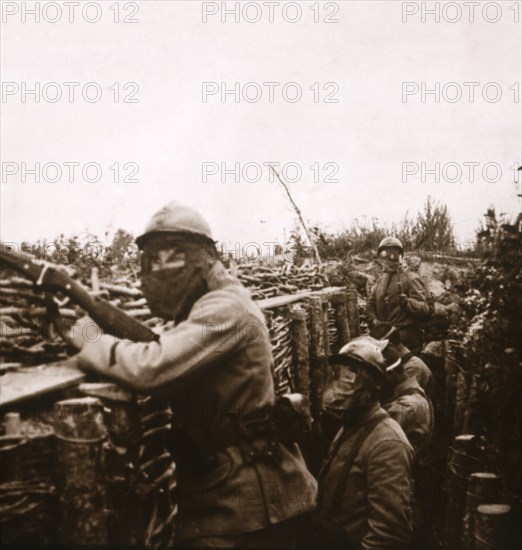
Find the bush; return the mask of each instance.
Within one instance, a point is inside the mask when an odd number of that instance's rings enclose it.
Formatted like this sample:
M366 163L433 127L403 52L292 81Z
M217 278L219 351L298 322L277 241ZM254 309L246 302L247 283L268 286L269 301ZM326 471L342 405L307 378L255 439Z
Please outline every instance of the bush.
M471 287L466 293L462 301L462 314L453 331L452 337L463 343L464 362L463 367L469 380L474 378L477 389L471 404L474 432L484 437L487 443L488 462L499 469L499 473L503 476L509 493L519 504L522 496L522 482L520 436L522 432L522 348L520 312L522 308L522 264L521 260L522 238L522 215L512 224L496 217L494 210L489 210L486 219L477 236L485 261L479 264L469 282Z

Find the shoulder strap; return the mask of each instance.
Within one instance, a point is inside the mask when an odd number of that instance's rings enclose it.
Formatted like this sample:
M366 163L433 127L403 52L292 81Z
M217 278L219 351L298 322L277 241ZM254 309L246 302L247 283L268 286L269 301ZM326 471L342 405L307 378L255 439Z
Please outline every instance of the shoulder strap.
M351 469L362 445L367 438L377 425L390 416L386 413L379 413L379 414L364 426L363 426L346 458L344 467L342 473L343 474L336 487L336 489L333 495L333 509L335 514L339 510L342 503L342 499Z
M415 355L411 352L407 352L401 359L401 362L403 366Z
M389 286L393 275L393 273L389 272L385 272L384 276L386 277L383 287L383 296L386 295Z

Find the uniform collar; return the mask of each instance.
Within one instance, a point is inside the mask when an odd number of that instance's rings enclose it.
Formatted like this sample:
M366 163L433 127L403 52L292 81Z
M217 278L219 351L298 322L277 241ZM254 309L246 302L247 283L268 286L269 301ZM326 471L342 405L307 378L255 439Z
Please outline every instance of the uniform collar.
M237 278L232 275L227 271L222 263L218 259L213 265L208 272L207 281L208 288L210 291L219 289L224 287L233 285L236 286L240 286L241 284Z

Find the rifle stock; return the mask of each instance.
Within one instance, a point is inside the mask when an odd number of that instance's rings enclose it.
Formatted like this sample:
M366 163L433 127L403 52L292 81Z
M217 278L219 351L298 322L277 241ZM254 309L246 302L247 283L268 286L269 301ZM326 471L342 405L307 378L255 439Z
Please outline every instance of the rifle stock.
M6 245L0 242L0 264L14 270L33 281L38 289L53 292L61 292L67 296L77 305L84 309L95 322L107 333L117 337L133 341L146 342L157 340L159 336L147 327L115 306L104 300L94 296L80 283L74 280L58 266L49 262L41 260L25 252L15 252Z

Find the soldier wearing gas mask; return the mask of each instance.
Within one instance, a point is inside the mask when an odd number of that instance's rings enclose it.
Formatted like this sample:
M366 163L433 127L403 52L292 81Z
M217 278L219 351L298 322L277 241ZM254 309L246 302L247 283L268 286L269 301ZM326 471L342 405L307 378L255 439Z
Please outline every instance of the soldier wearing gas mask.
M364 336L353 340L342 348L339 353L329 358L334 370L333 379L324 393L324 407L331 418L337 418L341 425L319 474L318 509L314 516L316 532L309 537L310 545L317 548L372 549L395 549L406 548L412 538L411 504L412 498L411 474L413 450L400 426L380 406L379 399L385 384L386 372L401 363L397 354L393 363L382 354L388 343Z
M404 265L402 244L396 237L387 237L380 242L378 249L378 258L383 270L383 275L377 280L367 304L367 316L370 327L377 323L383 322L392 324L399 330L402 342L416 355L420 352L423 344L423 335L420 323L430 318L431 312L429 300L423 283L419 276Z
M176 324L163 332L154 343L132 343L103 334L97 342L75 342L82 350L79 355L82 368L115 379L140 393L161 394L170 400L174 414L170 449L177 462L179 512L177 519L178 544L183 547L290 547L294 546L299 516L315 508L316 482L306 468L297 445L288 439L283 442L276 431L274 414L275 394L271 370L272 362L271 347L262 312L239 281L227 272L219 259L208 224L197 212L176 203L170 203L153 217L137 241L142 253L142 288L152 313Z

